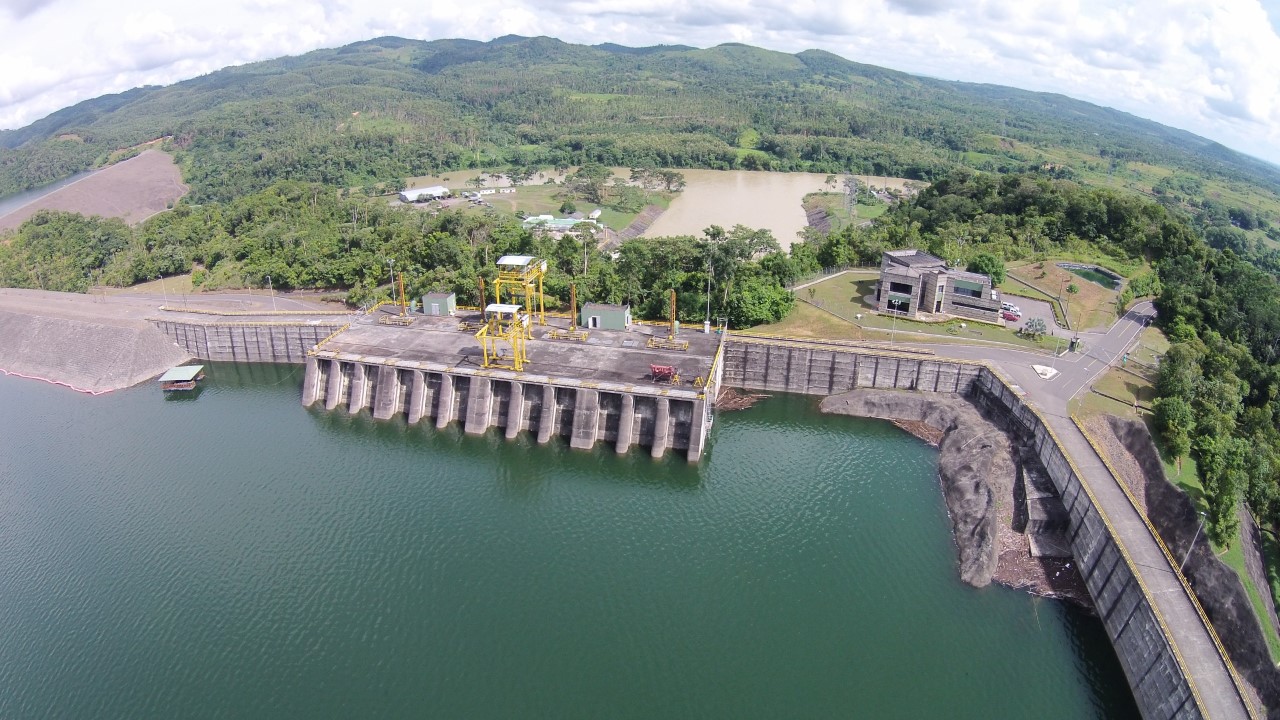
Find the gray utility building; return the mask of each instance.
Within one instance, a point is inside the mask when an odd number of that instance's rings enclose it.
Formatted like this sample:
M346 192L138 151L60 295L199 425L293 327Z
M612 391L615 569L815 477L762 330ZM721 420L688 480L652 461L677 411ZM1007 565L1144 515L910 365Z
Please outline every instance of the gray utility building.
M1001 302L999 291L993 287L990 278L985 275L948 268L944 260L915 249L884 251L877 291L877 307L880 312L897 314L919 320L941 319L951 316L995 323L1000 323Z
M427 315L439 316L444 315L453 315L456 311L456 297L454 293L447 293L437 292L435 293L428 293L422 296L422 301L423 313Z
M632 321L630 306L598 303L585 303L580 310L579 326L590 329L619 330L627 330Z

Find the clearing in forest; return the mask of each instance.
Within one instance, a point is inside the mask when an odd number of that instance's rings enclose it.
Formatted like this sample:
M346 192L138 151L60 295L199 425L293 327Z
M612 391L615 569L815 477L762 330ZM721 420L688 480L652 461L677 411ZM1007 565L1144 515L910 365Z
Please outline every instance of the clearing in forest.
M173 202L188 192L188 187L182 183L181 172L169 154L156 150L147 150L136 156L104 169L41 197L0 218L0 231L14 229L41 210L55 210L75 212L88 216L116 217L133 226L171 206Z

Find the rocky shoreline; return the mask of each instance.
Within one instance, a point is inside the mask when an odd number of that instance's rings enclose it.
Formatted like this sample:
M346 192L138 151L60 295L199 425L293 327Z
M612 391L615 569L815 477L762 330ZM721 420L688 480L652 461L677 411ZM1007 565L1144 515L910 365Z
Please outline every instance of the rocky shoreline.
M1090 609L1092 603L1062 534L1066 514L1056 496L1047 498L1044 473L1034 455L988 420L962 396L864 389L825 398L821 404L822 412L885 419L939 449L939 479L947 505L957 549L959 574L963 581L978 588L994 582L1040 596L1068 600Z

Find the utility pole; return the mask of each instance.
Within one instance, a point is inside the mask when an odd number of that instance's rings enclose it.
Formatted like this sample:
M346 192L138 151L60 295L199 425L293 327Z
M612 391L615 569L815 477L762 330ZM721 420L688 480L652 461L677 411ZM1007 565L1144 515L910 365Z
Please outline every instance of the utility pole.
M271 297L272 303L272 312L276 312L276 303L274 295L271 276L266 274L266 278L268 282L269 293Z

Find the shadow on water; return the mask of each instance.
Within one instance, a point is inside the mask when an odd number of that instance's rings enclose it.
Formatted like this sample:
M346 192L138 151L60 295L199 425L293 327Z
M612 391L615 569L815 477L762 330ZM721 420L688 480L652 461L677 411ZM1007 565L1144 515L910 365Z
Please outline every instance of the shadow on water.
M163 393L164 400L167 402L190 402L194 401L204 392L205 386L201 384L197 384L193 389L186 391L168 391Z
M329 411L318 405L307 410L313 421L328 437L349 441L357 438L381 448L423 454L437 454L454 460L492 465L500 485L515 492L525 492L544 478L549 467L559 480L598 482L602 479L618 484L667 490L688 491L699 489L702 481L699 466L688 463L683 451L670 451L662 458L652 458L647 447L633 447L628 453L618 454L611 442L599 442L590 450L571 449L566 438L556 437L541 446L532 432L523 432L508 440L502 428L491 428L482 435L467 435L457 421L438 429L431 418L425 418L416 425L409 425L403 413L389 420L375 420L367 409L352 415L342 407ZM510 472L511 467L519 468L519 472Z

